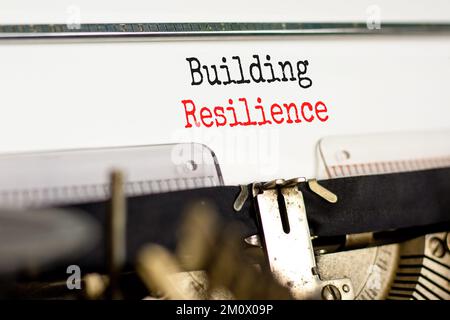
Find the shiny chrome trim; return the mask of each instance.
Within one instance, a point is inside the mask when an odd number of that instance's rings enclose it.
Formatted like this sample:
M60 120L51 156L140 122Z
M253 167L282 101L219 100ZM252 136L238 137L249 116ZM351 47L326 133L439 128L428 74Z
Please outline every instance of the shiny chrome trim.
M380 29L371 29L364 23L113 23L109 24L83 24L79 26L60 24L24 25L0 25L0 40L53 39L140 39L144 40L193 39L216 39L246 37L258 37L320 35L356 35L423 34L450 34L450 24L393 23L381 24Z

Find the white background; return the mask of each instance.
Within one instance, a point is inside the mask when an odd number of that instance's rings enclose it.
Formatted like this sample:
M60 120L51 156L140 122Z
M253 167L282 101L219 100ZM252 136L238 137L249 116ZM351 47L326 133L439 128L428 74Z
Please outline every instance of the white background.
M0 152L4 152L166 143L189 141L205 143L217 153L226 183L241 183L280 177L313 176L315 166L314 147L322 136L387 132L424 131L450 129L450 36L376 37L328 37L303 37L287 40L278 40L103 43L0 43ZM65 23L67 5L80 4L82 22L233 21L365 21L370 1L286 1L281 4L271 1L186 2L114 1L0 1L0 23ZM223 104L231 97L235 100L243 96L254 100L259 96L266 102L294 102L323 100L328 105L330 120L326 123L272 126L260 128L204 129L184 129L184 115L181 100L188 98L208 105ZM222 56L240 55L244 61L251 61L251 54L270 54L273 59L290 60L308 59L310 63L308 73L314 85L306 90L293 83L286 84L213 87L206 85L192 88L186 57L194 56L209 64L219 62ZM449 21L450 9L448 1L377 1L383 21Z
M221 22L232 21L300 21L304 22L331 21L365 21L367 7L374 5L380 7L383 21L435 21L450 21L450 1L446 0L321 0L285 0L281 1L265 0L232 0L222 1L200 0L177 0L165 1L131 0L3 0L0 3L0 23L65 23L67 16L67 8L74 5L80 7L82 15L83 22L168 22L172 21L183 22L217 21Z

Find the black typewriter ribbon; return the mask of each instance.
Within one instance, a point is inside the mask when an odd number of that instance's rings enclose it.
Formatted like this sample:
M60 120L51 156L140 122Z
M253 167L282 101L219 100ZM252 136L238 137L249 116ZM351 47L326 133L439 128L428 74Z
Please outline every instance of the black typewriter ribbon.
M327 202L311 191L306 183L300 183L299 188L303 194L309 223L312 234L326 237L365 232L372 232L434 225L443 223L447 225L450 221L450 168L442 168L418 171L342 178L319 181L321 185L338 195L338 202L334 204ZM233 204L240 191L240 186L220 186L132 197L127 198L127 263L133 264L137 251L146 243L156 243L174 250L177 242L179 227L183 222L189 206L200 201L206 201L215 208L217 213L224 222L231 221L239 222L242 238L258 233L255 210L251 195L238 213L233 208ZM69 207L84 210L101 224L105 226L108 207L108 201L72 205ZM90 269L103 265L105 254L105 238L103 236L96 249L76 263Z

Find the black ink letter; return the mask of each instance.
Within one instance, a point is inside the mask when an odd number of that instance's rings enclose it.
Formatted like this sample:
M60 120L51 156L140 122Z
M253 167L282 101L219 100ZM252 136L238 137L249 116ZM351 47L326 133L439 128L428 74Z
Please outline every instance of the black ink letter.
M191 85L199 85L202 83L203 79L203 75L201 72L201 68L200 70L201 65L198 59L194 57L190 57L192 58L186 58L186 59L189 63L191 73L192 81ZM195 79L195 77L194 75L195 73L199 74L200 78L197 82ZM196 62L197 66L197 67L194 68L192 62Z

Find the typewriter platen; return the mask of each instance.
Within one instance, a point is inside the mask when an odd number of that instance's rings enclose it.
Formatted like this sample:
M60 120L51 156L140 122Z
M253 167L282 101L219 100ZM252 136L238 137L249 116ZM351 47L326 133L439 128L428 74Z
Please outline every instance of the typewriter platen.
M405 34L448 34L450 27L443 24L386 24L380 29L353 23L324 24L286 23L144 23L100 24L0 25L0 38L6 59L13 55L19 44L33 48L37 57L56 43L60 44L51 69L58 76L60 62L78 76L77 66L89 62L89 54L106 59L80 69L102 71L84 81L98 81L101 94L92 94L92 86L70 82L52 95L36 95L42 107L59 115L60 124L46 123L53 129L79 130L55 106L68 87L89 88L69 101L86 112L84 96L92 95L97 103L106 91L113 97L107 120L115 125L83 119L83 128L90 133L105 129L103 145L130 145L129 141L146 142L135 146L41 152L9 153L0 156L0 297L22 299L205 299L423 300L450 300L450 143L449 130L433 130L448 125L439 115L431 117L435 124L416 126L424 130L407 130L411 126L393 119L417 122L420 107L408 113L405 106L364 109L373 120L364 118L349 90L333 91L334 82L323 81L333 72L345 74L342 83L368 91L372 82L365 86L336 62L341 58L356 70L360 63L374 63L370 57L356 59L332 40L333 51L324 54L319 48L332 36L357 36L356 55L372 45L365 37ZM141 82L124 81L122 96L111 79L108 61L121 54L143 62L150 53L168 60L144 62L133 72L156 75L148 78L152 88L159 88L150 99L145 95ZM380 51L379 64L388 63L392 45L387 39ZM60 57L81 42L73 65ZM1 99L11 103L16 87L11 84ZM117 108L124 97L131 100L128 113ZM397 56L398 70L390 72L393 77L405 70ZM123 76L133 69L117 63ZM442 68L431 60L429 74ZM446 64L436 82L444 80ZM419 88L418 82L409 82L413 91ZM193 46L188 50L180 44L182 40ZM308 38L311 33L326 40ZM291 176L300 171L308 176ZM434 57L442 62L446 54ZM46 136L39 129L36 137ZM388 130L373 130L385 125ZM115 133L128 130L129 135ZM129 49L141 45L140 50Z

